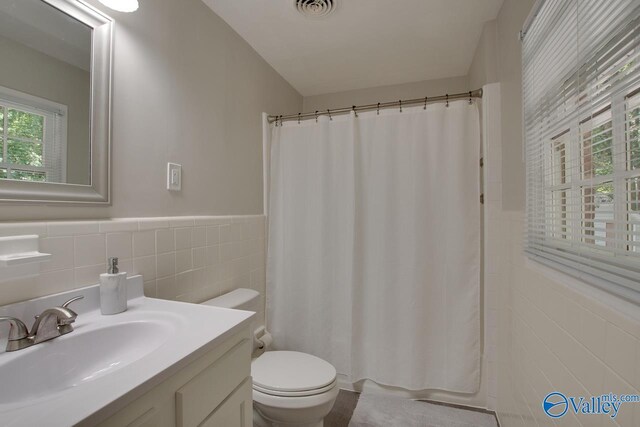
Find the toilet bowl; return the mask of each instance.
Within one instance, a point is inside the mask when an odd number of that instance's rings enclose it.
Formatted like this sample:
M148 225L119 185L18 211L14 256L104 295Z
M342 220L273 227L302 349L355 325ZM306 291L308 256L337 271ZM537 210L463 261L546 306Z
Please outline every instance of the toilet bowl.
M338 393L335 367L314 355L292 351L266 351L253 359L251 370L253 387L254 425L260 427L322 427L324 418L331 411ZM247 289L239 289L203 303L204 305L258 311L259 292Z
M338 391L335 368L324 360L308 354L290 351L267 351L252 362L253 392L254 407L259 416L256 424L266 426L298 426L321 427L325 416L329 413L335 401Z

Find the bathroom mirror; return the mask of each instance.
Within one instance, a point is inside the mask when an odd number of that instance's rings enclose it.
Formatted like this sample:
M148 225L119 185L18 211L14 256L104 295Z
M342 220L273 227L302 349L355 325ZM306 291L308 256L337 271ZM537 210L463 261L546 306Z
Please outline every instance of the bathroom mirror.
M79 0L0 0L0 202L78 203L109 204L110 119L112 20Z

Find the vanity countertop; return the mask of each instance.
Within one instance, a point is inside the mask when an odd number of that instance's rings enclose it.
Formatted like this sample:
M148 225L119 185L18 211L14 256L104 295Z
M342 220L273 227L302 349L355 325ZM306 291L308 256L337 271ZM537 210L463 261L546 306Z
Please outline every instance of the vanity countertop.
M0 308L0 315L10 315L27 320L26 313L42 306L52 307L68 297L84 293L85 299L77 311L79 315L74 325L74 331L53 340L10 353L0 353L0 382L3 390L0 394L0 418L2 426L67 426L81 423L95 424L107 418L159 384L248 325L254 316L253 312L227 309L144 297L142 293L142 277L129 278L129 299L127 312L104 317L96 305L98 288L94 286L38 300ZM4 349L4 338L0 344Z

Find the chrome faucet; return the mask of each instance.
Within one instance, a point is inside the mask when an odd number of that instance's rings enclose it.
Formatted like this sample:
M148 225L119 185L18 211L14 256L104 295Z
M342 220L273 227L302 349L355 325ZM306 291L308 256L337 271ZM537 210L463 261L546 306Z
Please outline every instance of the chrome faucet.
M28 330L25 324L18 319L6 316L0 317L0 321L7 321L10 323L10 327L6 349L7 352L19 350L33 345L33 343L30 339Z
M16 351L46 341L53 339L73 331L72 323L74 323L78 315L68 307L72 302L85 298L82 296L76 296L60 306L47 309L37 316L30 333L24 323L18 319L11 317L0 317L0 321L8 321L10 324L10 330L6 350L7 352Z

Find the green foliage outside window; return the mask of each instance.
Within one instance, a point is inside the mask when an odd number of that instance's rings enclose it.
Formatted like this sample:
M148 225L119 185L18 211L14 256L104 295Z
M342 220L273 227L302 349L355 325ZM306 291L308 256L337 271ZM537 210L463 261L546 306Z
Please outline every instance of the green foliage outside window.
M44 117L39 115L25 112L9 108L7 116L8 132L9 137L16 137L39 141L42 141L43 137L44 123Z
M12 108L0 107L0 161L16 165L25 165L39 167L43 166L44 117L40 115L22 111ZM46 173L15 169L12 165L10 172L5 169L0 169L0 178L34 181L46 181ZM3 157L6 151L6 159ZM6 121L6 132L4 127Z
M627 126L628 126L627 131L629 147L629 167L631 170L640 169L640 107L636 107L629 112L627 118L628 122Z
M42 167L43 158L42 154L42 144L25 142L9 139L8 142L8 159L9 163Z
M629 153L628 166L630 170L640 169L640 107L637 107L630 110L627 117L627 140L629 145L628 149ZM629 181L630 202L629 206L632 211L640 212L640 178L635 178L630 180Z
M612 123L609 121L597 127L590 132L593 136L591 141L593 153L592 158L593 175L597 176L605 176L613 174L614 169L613 162L613 146ZM606 183L596 187L596 192L600 197L600 201L613 202L613 183Z
M24 171L20 170L15 170L15 169L11 171L11 179L42 182L46 181L46 174L43 172Z

